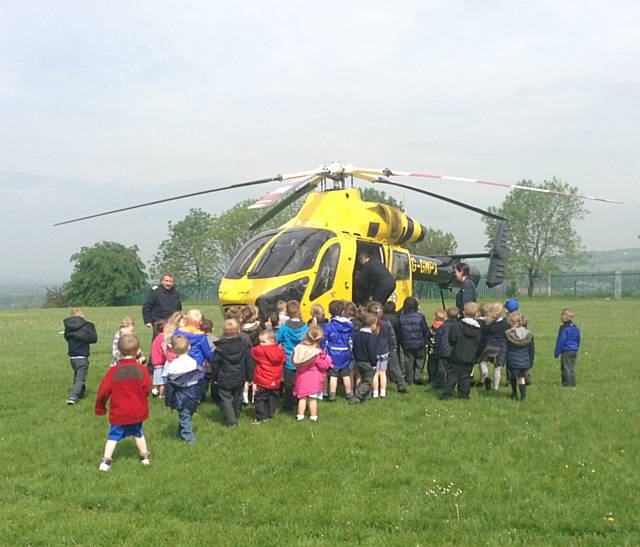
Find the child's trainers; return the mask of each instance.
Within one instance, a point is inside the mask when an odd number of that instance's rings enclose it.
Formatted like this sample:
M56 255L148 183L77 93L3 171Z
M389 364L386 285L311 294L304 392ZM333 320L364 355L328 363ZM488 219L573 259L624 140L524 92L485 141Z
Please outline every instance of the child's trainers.
M151 391L151 393L154 398L158 397L159 393L159 391L158 389L154 387Z
M146 452L148 453L142 454L139 457L139 458L142 464L146 466L150 465L150 452Z
M108 472L111 468L112 460L104 458L102 458L99 467L99 471Z

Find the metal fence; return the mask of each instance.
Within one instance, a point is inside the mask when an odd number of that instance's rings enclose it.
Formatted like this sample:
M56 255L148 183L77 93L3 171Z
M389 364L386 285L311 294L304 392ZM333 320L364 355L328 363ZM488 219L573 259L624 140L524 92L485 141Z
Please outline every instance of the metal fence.
M580 273L553 274L536 279L534 283L533 297L605 297L612 298L635 297L640 296L640 272L619 272L597 273L590 272ZM488 288L482 277L477 289L479 297L497 297L501 298L527 295L529 283L526 276L515 280L508 281L494 288ZM414 283L414 294L421 298L439 298L439 288L427 283Z
M606 297L611 298L640 297L640 272L611 272L609 273L573 273L549 275L538 279L534 282L533 297ZM482 277L477 287L478 297L492 297L503 298L527 295L528 287L528 280L524 278L506 282L496 287L489 289ZM218 283L213 283L208 285L189 284L177 286L183 300L212 301L218 300ZM441 294L438 286L431 283L414 282L413 287L414 296L423 299L439 299ZM119 300L118 305L142 305L149 289L144 289L130 294Z

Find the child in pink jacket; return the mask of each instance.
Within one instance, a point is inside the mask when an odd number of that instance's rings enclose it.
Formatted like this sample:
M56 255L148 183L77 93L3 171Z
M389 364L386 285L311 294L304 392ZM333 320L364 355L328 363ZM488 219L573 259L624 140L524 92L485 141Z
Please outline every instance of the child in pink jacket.
M323 383L326 370L332 367L331 359L319 348L323 338L323 329L318 326L312 326L307 331L305 340L295 347L291 360L296 367L296 375L294 387L294 395L298 398L297 415L297 421L303 421L308 402L311 421L317 421L317 401L322 398Z

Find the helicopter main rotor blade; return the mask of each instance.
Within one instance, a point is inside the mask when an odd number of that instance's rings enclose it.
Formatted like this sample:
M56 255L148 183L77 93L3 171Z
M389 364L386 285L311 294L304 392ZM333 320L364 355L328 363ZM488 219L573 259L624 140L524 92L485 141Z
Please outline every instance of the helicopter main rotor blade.
M310 179L306 179L306 183L301 186L280 201L252 224L249 229L254 230L260 227L270 220L292 203L302 196L312 191L317 185L317 181L321 179L318 177L311 177Z
M52 226L58 226L98 217L126 211L172 201L183 199L190 197L227 190L232 189L257 185L269 183L270 182L282 180L282 175L278 176L235 184L225 186L176 196L171 197L144 203L112 210L82 217L56 223Z
M424 190L415 188L410 186L395 182L390 181L387 179L381 177L374 181L376 182L402 188L433 197L463 208L497 220L507 221L506 218L482 209L447 197Z
M269 207L279 200L285 197L290 193L296 190L311 181L315 184L320 180L318 173L314 173L310 176L304 176L292 178L288 180L249 206L248 209L259 209Z
M420 172L409 172L393 171L389 169L384 169L379 172L385 176L406 176L426 178L434 180L441 180L470 183L513 189L517 189L550 194L558 196L571 197L617 204L622 204L625 202L599 197L558 191L496 181L492 180L474 179L470 178L431 174ZM362 172L371 172L376 171L363 169Z

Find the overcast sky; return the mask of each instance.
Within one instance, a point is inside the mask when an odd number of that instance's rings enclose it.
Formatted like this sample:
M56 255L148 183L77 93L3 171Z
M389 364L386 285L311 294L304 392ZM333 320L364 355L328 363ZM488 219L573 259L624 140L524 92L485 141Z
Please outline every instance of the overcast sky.
M0 248L3 258L0 279L54 283L68 278L70 254L103 239L138 245L145 260L150 260L167 232L167 220L181 220L192 206L216 213L247 197L258 197L273 187L214 195L57 228L53 222L111 208L230 183L307 169L335 160L358 165L517 181L527 177L537 182L555 176L578 187L581 192L624 200L623 206L588 202L589 215L578 227L587 248L600 250L638 246L640 203L636 182L640 169L640 3L623 1L587 2L326 1L220 2L45 2L0 0ZM402 191L409 212L427 225L454 232L461 251L478 252L484 248L483 226L478 215ZM414 179L411 183L483 207L501 204L505 190Z

